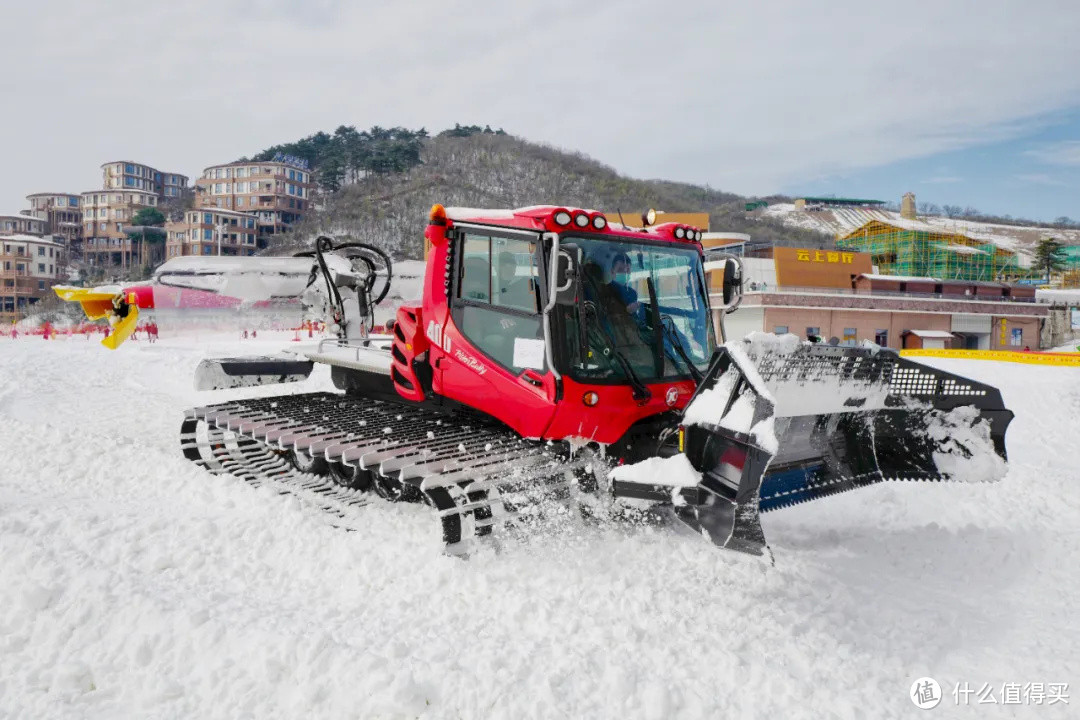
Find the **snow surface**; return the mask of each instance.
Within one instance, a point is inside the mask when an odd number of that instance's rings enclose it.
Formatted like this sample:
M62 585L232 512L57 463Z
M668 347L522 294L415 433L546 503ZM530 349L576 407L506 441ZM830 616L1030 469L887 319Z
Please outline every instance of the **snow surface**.
M9 718L610 718L907 718L921 715L907 697L912 681L926 675L940 682L947 696L927 717L1075 717L1080 631L1075 605L1080 594L1080 500L1075 431L1080 402L1080 369L934 358L927 363L998 385L1017 417L1009 433L1010 471L1000 483L888 483L763 516L776 564L722 551L662 527L574 526L460 560L441 555L438 525L425 507L375 502L356 511L353 533L334 528L312 507L229 477L212 477L181 457L176 436L183 408L234 397L329 388L325 367L305 384L201 394L191 389L194 368L202 357L276 352L292 334L256 341L214 338L129 342L113 353L81 338L0 340L0 717ZM1072 682L1070 706L955 708L950 689L957 683Z

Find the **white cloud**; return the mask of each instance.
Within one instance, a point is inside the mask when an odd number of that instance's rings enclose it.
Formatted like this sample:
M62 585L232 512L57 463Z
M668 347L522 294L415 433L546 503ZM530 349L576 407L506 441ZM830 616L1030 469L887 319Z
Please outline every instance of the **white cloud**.
M1025 151L1025 155L1045 164L1068 166L1080 166L1080 140L1070 140L1044 144L1038 147Z
M1023 173L1013 176L1023 184L1051 186L1066 186L1067 182L1044 173Z
M1049 1L966 3L912 2L899 14L892 5L841 0L827 4L715 2L653 4L554 0L529 6L490 0L460 5L426 0L390 4L273 0L187 0L181 3L66 0L19 0L5 5L5 58L0 74L6 171L0 178L0 208L24 206L23 195L42 190L82 191L100 185L100 163L122 157L195 176L204 167L339 124L424 126L435 131L459 122L489 123L525 137L581 151L632 175L696 181L739 192L766 193L793 183L1015 136L1043 116L1080 101L1080 14L1072 4Z

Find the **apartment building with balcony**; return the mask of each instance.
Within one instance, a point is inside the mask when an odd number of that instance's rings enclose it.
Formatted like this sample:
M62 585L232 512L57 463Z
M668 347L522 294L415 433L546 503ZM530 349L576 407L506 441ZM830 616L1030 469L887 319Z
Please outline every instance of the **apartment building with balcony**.
M40 236L45 234L46 230L46 221L28 214L20 213L7 215L0 215L0 234L5 235L22 234Z
M26 316L34 305L49 293L51 287L61 276L61 269L64 259L64 249L62 245L47 238L18 233L8 234L0 233L0 324L5 326Z
M156 192L140 190L96 190L81 193L83 244L83 258L91 266L129 267L142 262L141 244L130 239L127 230L137 212L143 207L157 207L162 199Z
M315 187L311 171L292 163L279 161L241 161L206 168L195 184L195 203L197 208L211 208L256 214L259 238L284 232L310 211L312 193Z
M79 195L66 193L43 193L28 194L27 199L30 204L30 215L44 221L44 233L62 237L65 245L70 251L78 248L82 238L82 225L81 204Z
M186 211L182 222L170 222L166 224L166 258L190 255L253 255L258 247L258 227L256 214L213 208L203 208Z
M164 172L142 164L129 161L112 161L102 165L103 177L102 189L117 190L137 190L154 193L163 199L178 198L182 196L188 184L188 177L175 173Z

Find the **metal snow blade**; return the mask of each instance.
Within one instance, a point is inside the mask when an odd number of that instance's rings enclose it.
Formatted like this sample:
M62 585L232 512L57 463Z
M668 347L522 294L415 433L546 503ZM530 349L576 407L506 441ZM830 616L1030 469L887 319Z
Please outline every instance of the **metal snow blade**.
M684 448L689 461L702 475L702 482L675 507L679 518L723 547L761 554L766 545L757 514L887 480L939 480L984 481L1001 479L1005 470L1005 431L1014 414L1003 406L998 389L903 359L893 351L805 345L785 354L764 352L752 359L739 346L720 348L685 414Z

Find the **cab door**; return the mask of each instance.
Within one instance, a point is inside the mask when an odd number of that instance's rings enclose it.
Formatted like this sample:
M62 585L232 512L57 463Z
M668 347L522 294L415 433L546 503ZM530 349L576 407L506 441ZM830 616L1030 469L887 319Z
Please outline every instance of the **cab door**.
M539 233L488 228L458 224L455 228L454 281L451 287L450 308L451 322L444 332L444 346L447 356L440 368L443 394L498 418L526 437L541 437L549 423L555 407L555 380L547 361L547 350L541 311L544 298Z

